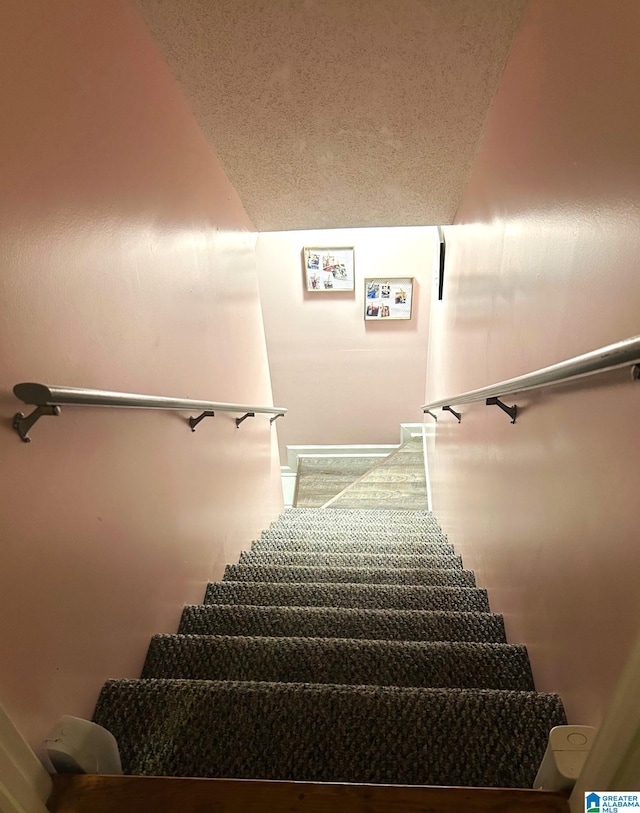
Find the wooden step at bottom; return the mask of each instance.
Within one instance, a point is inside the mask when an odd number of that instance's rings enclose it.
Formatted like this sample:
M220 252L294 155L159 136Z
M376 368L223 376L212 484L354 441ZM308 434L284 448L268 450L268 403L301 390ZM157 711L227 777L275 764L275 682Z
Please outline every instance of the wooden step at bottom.
M350 782L508 787L532 787L552 727L567 723L562 704L558 696L529 692L276 683L169 680L115 680L104 684L93 719L117 737L124 773L152 775Z
M570 813L565 796L551 792L517 789L470 788L324 783L309 783L245 780L118 776L59 775L53 777L54 790L48 804L51 813L200 813L204 811L219 811L223 813L245 813L256 811L263 813L364 813L473 813Z

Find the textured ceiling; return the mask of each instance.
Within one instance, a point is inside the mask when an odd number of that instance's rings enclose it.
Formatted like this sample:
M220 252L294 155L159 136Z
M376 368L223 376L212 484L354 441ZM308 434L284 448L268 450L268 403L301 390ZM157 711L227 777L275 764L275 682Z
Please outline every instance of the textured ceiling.
M468 179L485 120L527 0L138 0L139 7L184 92L202 129L222 163L256 227L259 231L363 226L444 224L452 221Z

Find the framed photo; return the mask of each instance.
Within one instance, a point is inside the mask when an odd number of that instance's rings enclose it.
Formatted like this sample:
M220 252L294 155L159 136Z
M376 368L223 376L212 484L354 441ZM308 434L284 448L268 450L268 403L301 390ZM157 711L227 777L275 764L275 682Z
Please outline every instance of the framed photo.
M391 278L381 277L365 279L365 311L364 316L365 320L374 320L381 321L398 319L405 320L411 319L414 278Z
M324 292L354 291L354 247L316 248L304 247L303 252L303 259L305 279L307 291Z

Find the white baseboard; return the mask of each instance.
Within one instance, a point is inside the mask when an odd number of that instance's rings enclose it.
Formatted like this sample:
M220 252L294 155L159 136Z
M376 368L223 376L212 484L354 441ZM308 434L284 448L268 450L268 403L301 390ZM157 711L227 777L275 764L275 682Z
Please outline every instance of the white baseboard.
M400 432L401 444L403 444L414 437L422 437L425 435L431 435L435 434L435 422L429 423L408 423L400 425Z
M285 509L293 507L297 477L297 473L288 466L281 466L281 476L284 504Z

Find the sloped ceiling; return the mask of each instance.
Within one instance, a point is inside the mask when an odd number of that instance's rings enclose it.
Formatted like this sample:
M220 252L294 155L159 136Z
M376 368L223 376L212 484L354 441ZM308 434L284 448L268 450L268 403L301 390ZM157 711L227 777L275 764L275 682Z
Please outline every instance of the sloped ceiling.
M313 228L441 224L451 223L468 179L485 120L527 0L138 0L140 9L192 107L193 112L259 231Z

